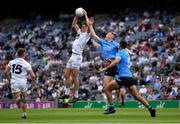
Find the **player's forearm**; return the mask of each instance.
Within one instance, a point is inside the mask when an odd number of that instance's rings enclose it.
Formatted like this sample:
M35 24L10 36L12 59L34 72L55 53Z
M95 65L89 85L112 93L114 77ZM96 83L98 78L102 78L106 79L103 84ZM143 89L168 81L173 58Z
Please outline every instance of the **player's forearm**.
M34 71L33 73L33 70L29 70L28 72L31 76L32 82L34 85L36 83Z
M31 77L32 81L35 81L35 75L33 71L31 71L30 75L31 73Z
M7 72L6 71L6 76L9 83L11 82L10 74Z
M11 83L11 79L9 74L7 77L9 83Z
M131 55L134 55L134 53L130 50L127 48L124 49Z
M35 85L36 83L35 76L36 75L32 76L32 84Z
M86 23L88 26L88 28L90 24L89 23L89 19L87 15L85 15Z
M106 68L107 69L112 67L118 64L119 60L116 59L112 61Z
M72 24L73 28L76 24L77 26L78 20L77 16L76 15L73 20Z
M113 62L111 62L111 64L106 67L107 69L112 67L116 65L117 63L116 64L113 60Z
M96 34L94 30L92 25L90 25L90 30L91 34L95 40L97 43L99 39L99 38Z
M5 73L6 76L9 83L11 82L11 78L9 68L6 68Z

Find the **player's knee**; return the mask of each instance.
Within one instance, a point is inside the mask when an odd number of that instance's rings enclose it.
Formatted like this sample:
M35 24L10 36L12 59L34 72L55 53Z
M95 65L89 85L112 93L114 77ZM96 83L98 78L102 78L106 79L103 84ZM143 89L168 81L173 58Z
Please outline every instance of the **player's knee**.
M74 83L78 83L79 82L78 77L79 76L74 76L72 77L74 82Z
M21 101L20 96L16 98L15 99L16 104L20 104Z
M69 71L65 71L65 78L70 78L70 72Z
M72 74L72 78L77 78L78 77L78 73L73 71Z
M105 93L105 88L103 86L102 92Z
M26 96L23 96L22 95L21 100L23 103L27 103L27 97Z
M107 87L105 87L104 90L106 92L111 92L111 90Z
M140 100L140 95L134 95L134 97L136 100Z
M66 73L65 74L66 81L68 79L70 79L70 75Z

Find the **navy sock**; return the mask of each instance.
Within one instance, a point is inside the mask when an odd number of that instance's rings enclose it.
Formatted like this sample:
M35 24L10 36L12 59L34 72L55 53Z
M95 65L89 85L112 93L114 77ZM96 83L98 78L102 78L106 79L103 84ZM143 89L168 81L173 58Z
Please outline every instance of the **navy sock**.
M110 106L114 106L114 104L112 103L110 104L108 105Z
M149 109L147 110L152 110L152 107L150 106L146 107Z

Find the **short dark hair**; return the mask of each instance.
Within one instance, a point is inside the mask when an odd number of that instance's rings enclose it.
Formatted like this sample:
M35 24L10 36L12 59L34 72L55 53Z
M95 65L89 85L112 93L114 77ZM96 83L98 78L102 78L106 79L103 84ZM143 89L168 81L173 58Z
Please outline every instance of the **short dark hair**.
M114 35L115 38L117 35L117 33L112 31L111 33Z
M23 48L19 48L17 51L18 56L20 57L24 56L22 55L27 51Z
M124 41L120 41L120 46L123 50L124 49L127 47L127 43Z
M114 36L113 39L114 40L116 36L116 34L112 31L108 31L110 32L104 32L104 37L106 37L106 35L110 33L111 34Z

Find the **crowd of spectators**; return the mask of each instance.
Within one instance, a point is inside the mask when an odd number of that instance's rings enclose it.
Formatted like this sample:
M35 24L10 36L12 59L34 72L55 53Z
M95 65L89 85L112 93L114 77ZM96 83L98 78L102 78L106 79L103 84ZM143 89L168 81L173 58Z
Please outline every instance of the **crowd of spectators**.
M129 47L136 55L132 56L131 65L134 77L138 87L139 93L149 100L170 99L180 99L180 26L176 25L176 19L177 13L173 11L169 11L165 10L161 11L136 11L129 9L113 14L104 14L94 15L95 21L94 28L99 36L103 37L106 32L113 30L119 36L114 39L118 42L124 40L129 43ZM9 86L4 73L5 66L7 66L8 61L16 57L16 50L20 47L26 48L28 52L27 61L31 64L36 76L37 84L36 88L31 88L30 77L28 81L28 99L38 101L54 100L64 94L64 70L68 59L71 53L71 46L76 35L71 26L73 15L62 14L56 20L39 15L34 18L15 20L15 23L11 22L5 26L1 21L0 26L0 100L6 100L11 98ZM91 39L84 51L83 56L83 62L80 69L79 79L80 81L80 100L103 100L102 85L102 80L103 74L98 72L99 68L103 65L103 61L100 56L100 46ZM132 100L132 96L127 91L126 96L126 100Z

